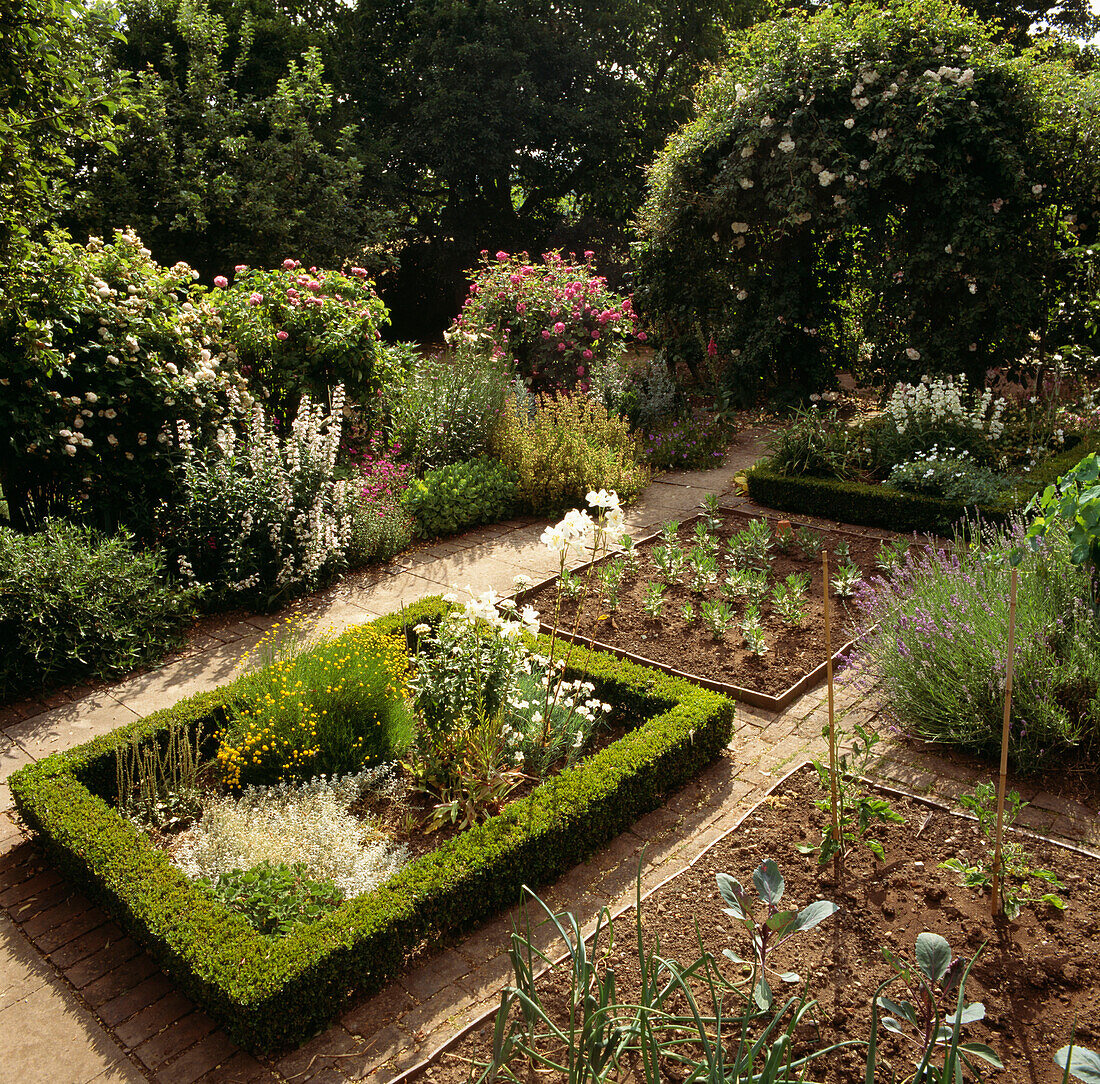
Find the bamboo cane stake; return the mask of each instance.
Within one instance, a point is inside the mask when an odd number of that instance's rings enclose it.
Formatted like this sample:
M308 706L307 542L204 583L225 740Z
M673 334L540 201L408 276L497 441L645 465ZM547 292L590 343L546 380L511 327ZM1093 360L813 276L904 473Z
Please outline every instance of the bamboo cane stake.
M1018 573L1017 569L1013 569L1011 575L1008 641L1008 653L1006 665L1006 679L996 819L995 845L992 875L991 915L995 916L1003 910L1001 896L1001 880L1003 817L1006 787L1014 662L1014 642Z
M824 630L825 634L829 747L830 761L832 837L836 846L840 847L840 834L838 810L837 759L836 750L836 736L834 718L834 692L831 641L829 590L830 583L829 576L828 551L823 549L822 555L824 579L823 587L824 609Z

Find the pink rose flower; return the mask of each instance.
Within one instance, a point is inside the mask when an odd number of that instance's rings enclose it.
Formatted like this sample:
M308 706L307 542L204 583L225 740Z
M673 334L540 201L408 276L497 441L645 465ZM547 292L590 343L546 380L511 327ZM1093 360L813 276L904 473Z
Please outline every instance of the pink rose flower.
M584 256L587 260L593 258L595 254L593 250L587 250L584 252Z
M507 261L509 257L508 253L502 250L496 253L496 259L499 261Z
M565 329L564 323L559 321L554 326L553 330L559 335L563 333Z
M228 285L227 277L219 275L214 278L214 286L221 289L225 289Z
M522 314L526 312L527 305L521 302L516 304L516 313Z
M281 341L285 340L289 337L287 332L284 330L279 330L276 334L277 339Z
M242 264L237 264L234 269L236 273L242 273L248 270L248 265Z
M251 306L257 306L263 302L263 295L258 292L254 292L250 295L249 302Z
M360 267L353 267L351 270L352 274L362 279L365 279L370 275L367 269Z
M563 342L559 342L557 348L558 352L564 352L566 349L566 344Z
M648 337L646 332L642 331L637 334L637 339L640 341L646 341Z
M298 262L291 258L287 258L282 263L282 267L288 271L294 270L298 266Z
M544 329L541 333L544 339L548 339L552 336L549 330Z

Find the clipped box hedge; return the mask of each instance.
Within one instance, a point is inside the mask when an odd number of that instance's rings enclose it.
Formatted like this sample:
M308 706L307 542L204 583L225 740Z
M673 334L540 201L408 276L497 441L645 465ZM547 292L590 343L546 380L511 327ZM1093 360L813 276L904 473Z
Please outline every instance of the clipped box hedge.
M904 492L883 484L865 483L809 476L789 476L769 469L768 460L763 460L747 473L748 494L752 500L766 507L799 514L818 516L846 523L888 529L904 533L913 531L949 535L960 521L976 512L987 522L1002 523L1014 512L1025 507L1031 497L1071 469L1087 454L1100 449L1100 435L1076 442L1072 447L1042 461L1000 501L990 506L969 506L939 498Z
M425 940L468 929L519 900L522 886L548 883L605 844L716 758L731 737L734 707L730 700L683 680L593 652L586 667L602 698L614 704L614 717L637 727L583 762L551 778L497 816L415 860L378 889L341 905L332 913L281 938L266 937L171 865L166 855L113 808L115 750L136 738L162 741L170 724L219 723L240 692L238 681L201 694L15 773L9 781L19 814L41 836L55 861L71 878L99 900L136 936L184 991L220 1021L238 1043L251 1050L273 1050L301 1042L328 1022L354 991L376 991L399 971L406 953ZM438 619L446 604L429 598L375 623L384 632L400 636L417 621Z

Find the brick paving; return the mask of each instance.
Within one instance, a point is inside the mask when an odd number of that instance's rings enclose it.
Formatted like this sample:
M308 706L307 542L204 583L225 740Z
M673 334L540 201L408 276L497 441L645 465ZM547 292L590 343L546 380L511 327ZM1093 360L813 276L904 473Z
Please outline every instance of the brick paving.
M144 950L46 863L14 817L5 787L0 810L0 1035L0 1081L59 1084L154 1081L158 1084L338 1084L361 1080L384 1084L422 1061L467 1026L493 1011L510 974L505 950L518 907L417 964L379 994L352 1003L333 1025L297 1050L280 1057L255 1057L243 1051L206 1015L173 987ZM739 705L734 737L724 755L688 786L541 894L554 908L571 908L589 927L603 905L618 914L634 903L639 860L644 848L643 893L666 882L730 829L779 777L804 760L821 755L826 691L818 687L779 713ZM0 708L0 780L26 763L230 678L239 659L275 618L270 616L243 619L192 645L188 654L109 689L72 689L31 703ZM553 570L536 545L544 523L528 519L484 529L400 556L388 569L342 584L305 604L321 628L337 628L370 619L403 603L453 586L507 590L515 573L547 574ZM666 475L652 485L627 517L635 534L692 513L704 492L726 493L724 505L754 509L731 490L733 475L756 459L760 447L749 433L718 471ZM927 751L891 743L876 766L876 775L896 786L950 800L974 782L970 769ZM1095 848L1100 847L1100 823L1096 811L1033 787L1022 822ZM876 703L840 687L836 704L846 721L876 725Z

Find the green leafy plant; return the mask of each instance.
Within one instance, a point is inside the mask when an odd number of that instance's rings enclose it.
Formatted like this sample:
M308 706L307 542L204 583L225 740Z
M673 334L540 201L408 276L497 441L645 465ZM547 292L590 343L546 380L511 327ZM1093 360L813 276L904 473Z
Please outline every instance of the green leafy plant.
M472 461L450 464L428 472L422 479L412 479L403 499L404 506L416 519L418 535L431 538L453 534L465 528L484 523L498 522L512 513L516 502L516 476L500 464L486 456Z
M559 573L557 586L562 598L569 600L578 599L585 591L585 578L570 570L566 569Z
M831 814L831 792L835 780L839 837L834 836L831 824L826 826L819 844L798 844L795 849L804 854L816 854L819 865L823 865L836 855L843 855L849 847L864 845L881 861L885 861L885 848L869 833L879 825L904 823L904 818L894 810L888 800L868 793L858 779L866 772L880 738L878 734L857 723L851 735L839 728L835 733L838 755L835 777L828 764L816 759L813 765L826 796L814 802L819 809ZM841 751L844 737L852 737L848 751ZM827 726L822 735L828 737Z
M804 614L805 606L805 594L810 582L809 575L802 573L790 573L782 585L776 584L772 593L774 608L780 615L785 624L792 626L800 625Z
M703 511L704 521L695 527L697 535L701 526L709 533L717 534L723 526L723 518L721 512L719 495L712 493L707 493L702 499L700 506Z
M905 537L899 537L890 542L882 542L876 558L876 566L882 571L889 574L901 568L906 559L913 541Z
M655 545L651 552L652 559L663 577L666 583L670 584L678 580L684 568L687 558L680 546L674 543L666 545Z
M861 573L859 567L853 563L845 563L838 566L836 574L831 581L834 592L838 597L846 599L854 596L857 588L861 582Z
M759 1009L771 1008L775 997L768 981L769 973L776 974L783 983L796 983L801 980L795 972L777 972L769 963L769 955L795 935L813 928L838 911L840 906L830 901L818 900L797 911L780 907L785 888L785 882L775 859L766 859L753 873L752 880L760 901L766 907L766 918L761 923L754 915L755 904L738 881L723 872L716 875L719 892L726 905L723 911L741 924L751 940L752 958L747 961L729 949L723 950L724 955L737 964L750 963L752 970L751 981L753 998Z
M769 589L767 572L763 570L734 568L727 576L723 583L723 591L732 602L744 597L750 604L759 605L767 596Z
M1041 902L1059 909L1065 909L1065 902L1052 890L1033 895L1031 881L1037 881L1057 889L1064 889L1064 885L1053 872L1033 867L1023 846L1016 841L1004 838L1001 849L1000 904L1007 918L1015 918L1026 904ZM960 874L963 885L983 891L992 887L994 850L992 844L996 828L996 790L992 783L977 784L973 792L959 796L959 804L974 815L987 842L987 848L975 863L956 858L946 860L939 865ZM1003 820L1004 828L1010 828L1027 803L1021 802L1019 793L1013 789L1006 794Z
M670 520L660 530L661 539L666 546L676 545L678 541L678 535L681 524L679 520Z
M154 551L138 549L127 531L112 536L51 519L40 533L22 534L0 525L0 643L0 701L27 694L61 682L114 675L158 658L180 641L184 628L193 616L203 591L195 587L182 587L167 580L164 560Z
M768 647L762 623L760 611L758 605L751 602L745 609L740 625L740 629L744 643L751 653L759 657L767 653Z
M849 478L853 473L858 451L858 441L847 427L838 421L837 410L823 411L814 405L807 409L795 409L789 422L769 440L769 467L785 475L800 476L806 475L835 478Z
M700 616L704 625L712 634L713 638L717 641L722 639L727 631L736 624L736 616L726 601L722 600L708 600L701 603Z
M808 527L801 527L795 533L797 545L806 559L815 559L820 555L823 545L823 540L819 533Z
M707 547L697 545L692 547L687 556L687 564L689 572L688 585L691 591L697 594L704 594L717 582L719 573L718 560L717 555Z
M1100 1080L1100 1054L1088 1048L1080 1047L1070 1044L1058 1050L1054 1056L1055 1065L1064 1070L1061 1084L1068 1084L1070 1074L1085 1084L1098 1084Z
M599 570L597 574L603 603L609 613L614 614L619 607L621 585L627 568L625 560L618 558L614 558L605 563Z
M631 535L625 534L620 538L621 554L622 558L625 563L627 572L631 575L637 574L639 566L639 555L635 539Z
M752 519L745 528L731 536L727 541L727 557L735 568L751 567L768 568L769 552L773 544L770 527L764 518Z
M666 584L655 582L649 582L645 587L642 602L642 608L649 617L655 619L659 618L662 610L666 588Z
M790 526L784 526L775 532L773 544L775 549L780 553L787 554L795 546L795 541L794 534Z
M850 562L851 552L850 545L847 539L841 539L834 548L834 555L842 562Z
M685 623L689 625L693 624L698 616L691 601L687 601L683 603L681 610L681 616Z
M709 520L705 519L694 524L693 533L694 548L717 555L719 546L719 541L715 529L710 526Z
M329 882L316 881L310 878L304 863L290 864L265 862L248 871L236 870L221 874L210 888L227 908L241 912L260 933L275 936L284 936L300 925L314 921L338 907L343 901L343 894Z
M868 1058L868 1079L873 1079L877 1049L878 1009L890 1014L880 1018L884 1028L908 1041L917 1051L917 1069L908 1084L953 1084L962 1079L963 1068L975 1073L974 1058L1000 1069L1003 1065L995 1051L986 1044L961 1041L962 1028L967 1024L983 1019L985 1012L983 1003L965 1003L965 984L977 954L969 962L963 957L952 958L949 942L937 934L926 932L917 935L915 950L916 968L898 959L889 949L883 948L884 957L897 973L881 985L876 993ZM882 994L883 989L899 979L905 983L912 1001L896 1001ZM932 1062L938 1055L943 1057L939 1065ZM953 1012L950 1007L953 998L955 1007Z

